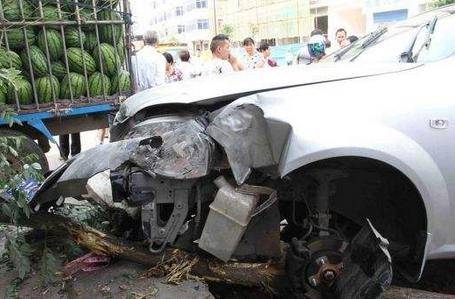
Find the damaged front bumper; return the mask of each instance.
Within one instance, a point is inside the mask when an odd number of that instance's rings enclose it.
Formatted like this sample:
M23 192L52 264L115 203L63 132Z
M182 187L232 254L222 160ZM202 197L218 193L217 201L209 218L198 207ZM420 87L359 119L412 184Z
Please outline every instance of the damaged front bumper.
M168 244L174 244L179 236L192 241L202 234L203 222L207 216L205 210L215 198L216 187L213 183L214 179L224 172L231 170L238 185L242 185L248 179L252 169L260 169L274 173L290 131L289 125L279 122L266 120L261 109L254 105L248 104L238 106L228 106L211 114L206 113L199 116L171 116L159 117L143 121L132 128L126 135L126 139L92 148L69 160L52 174L43 184L31 202L35 210L60 202L67 197L78 197L87 193L86 186L89 179L99 173L109 169L114 202L126 201L129 206L141 207L141 218L143 231L150 242L150 251L161 252ZM224 243L227 247L222 249L223 253L215 254L217 250L210 240L217 233L205 228L201 244L206 250L225 260L229 259L235 252L250 220L254 209L259 206L260 195L250 191L250 197L255 198L246 210L241 204L231 206L238 214L243 212L242 228L237 232L237 237L229 240L230 244ZM239 202L239 192L233 191L223 199L216 202ZM272 255L279 255L279 234L275 243ZM251 247L247 252L260 252L258 244ZM270 132L278 130L281 132L273 137ZM279 216L274 221L279 230ZM221 218L213 222L218 223ZM226 183L224 187L231 186Z

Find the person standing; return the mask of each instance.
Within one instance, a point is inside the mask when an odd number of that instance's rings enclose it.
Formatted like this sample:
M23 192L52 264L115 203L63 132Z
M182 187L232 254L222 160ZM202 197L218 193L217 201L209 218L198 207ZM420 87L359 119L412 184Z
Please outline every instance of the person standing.
M197 70L197 69L191 60L191 57L189 51L185 49L186 50L181 50L179 53L180 62L179 62L177 67L182 73L183 79L187 79L194 78L201 75L201 72Z
M289 66L293 65L294 61L294 56L291 51L292 50L288 50L286 54L285 53L285 57L286 65Z
M278 66L276 61L275 60L271 58L271 52L270 45L266 42L261 42L260 46L259 47L259 51L262 55L262 58L264 62L265 67L274 67Z
M299 51L297 60L299 64L304 64L308 65L312 63L317 62L327 54L325 53L326 45L325 38L321 35L317 34L312 36L309 41L307 45L306 45Z
M265 64L261 56L257 51L255 47L255 43L253 39L251 38L245 38L243 42L244 53L243 54L242 61L247 69L251 69L260 68L264 67Z
M166 52L162 54L165 57L166 61L166 83L177 82L175 81L180 81L183 79L183 75L181 71L175 67L175 65L173 57L170 53Z
M136 91L140 91L164 84L166 77L166 61L163 55L156 51L156 47L158 40L157 33L153 31L148 31L144 37L144 42L145 46L138 51L132 58L132 63L135 79Z
M347 37L347 31L345 29L341 28L339 28L336 32L336 41L339 49L345 46L345 42Z
M71 134L60 135L59 138L59 143L60 155L63 160L67 160L70 156L74 156L80 153L81 151L81 144L80 133L73 133ZM70 141L70 135L71 137L71 147L69 143Z
M207 74L210 75L222 75L231 73L237 71L243 70L243 67L236 58L236 57L231 54L231 45L228 36L223 34L219 34L214 37L213 38L210 45L210 49L212 53L212 60L208 63Z

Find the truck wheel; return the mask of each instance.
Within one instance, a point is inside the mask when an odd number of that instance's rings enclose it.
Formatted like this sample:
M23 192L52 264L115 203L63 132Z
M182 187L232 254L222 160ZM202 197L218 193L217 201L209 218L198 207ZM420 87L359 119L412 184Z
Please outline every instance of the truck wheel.
M36 142L28 136L20 132L9 129L0 129L0 137L23 137L20 148L17 151L19 156L24 157L33 154L37 155L38 161L37 161L41 166L43 175L49 171L49 165L46 157L44 153ZM13 164L14 167L22 167L21 163L17 158L12 156L13 157L8 157L9 162Z

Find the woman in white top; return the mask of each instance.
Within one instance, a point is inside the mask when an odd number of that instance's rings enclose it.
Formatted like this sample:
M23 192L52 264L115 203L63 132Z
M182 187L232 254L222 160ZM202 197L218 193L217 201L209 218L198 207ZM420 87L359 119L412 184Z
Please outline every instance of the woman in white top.
M260 53L257 52L254 41L252 38L246 38L243 42L244 53L243 54L243 64L247 70L248 69L260 68L264 67L265 63Z
M185 49L186 50L181 50L179 53L180 62L178 63L178 67L182 73L183 75L183 79L189 79L201 76L202 71L199 69L197 67L193 62L191 58L190 53L189 51Z

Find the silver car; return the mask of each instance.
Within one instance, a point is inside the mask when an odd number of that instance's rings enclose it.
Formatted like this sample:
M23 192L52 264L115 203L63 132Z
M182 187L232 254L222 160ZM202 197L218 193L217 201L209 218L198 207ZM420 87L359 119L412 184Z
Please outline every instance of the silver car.
M252 260L276 258L280 256L283 242L287 244L287 272L296 295L354 298L375 297L391 283L392 267L410 280L418 280L428 259L455 258L455 93L453 88L455 67L455 6L449 6L417 17L395 27L383 27L324 60L351 61L360 63L321 63L310 66L267 69L180 82L144 91L129 98L120 108L111 131L112 142L82 153L54 172L43 185L32 202L35 209L55 203L60 196L75 196L85 192L86 179L109 168L114 200L138 207L143 231L152 252L160 253L166 246L177 246L189 250L203 250L224 261L231 259Z

